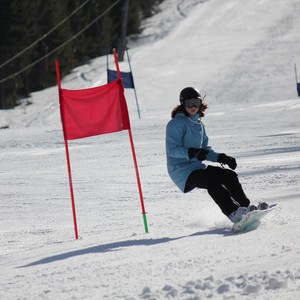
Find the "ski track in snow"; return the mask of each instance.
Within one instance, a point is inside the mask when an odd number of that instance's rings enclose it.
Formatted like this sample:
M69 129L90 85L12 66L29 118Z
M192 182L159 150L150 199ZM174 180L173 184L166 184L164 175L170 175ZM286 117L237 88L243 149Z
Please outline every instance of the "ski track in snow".
M294 273L288 270L284 272L279 271L274 273L263 272L258 274L253 274L253 275L245 273L236 277L232 276L224 279L224 281L220 280L215 280L213 276L202 279L188 281L182 286L176 287L166 284L160 291L152 292L148 286L144 288L140 296L141 299L160 299L158 298L175 299L181 298L188 299L218 299L233 299L233 297L226 298L226 294L233 293L237 299L241 297L249 296L249 299L256 299L256 295L259 293L263 293L268 294L269 291L275 291L281 288L285 288L290 284L300 279L300 269ZM286 300L291 295L286 294Z
M14 110L0 112L0 128L10 128L0 130L0 269L0 299L185 299L278 299L295 300L300 298L299 192L300 138L299 100L296 96L293 64L299 62L300 43L299 28L300 4L298 0L277 1L269 0L248 1L244 0L165 0L161 5L161 11L144 23L145 28L138 41L130 41L130 52L142 119L138 119L133 91L126 89L126 94L150 230L149 234L144 234L141 211L127 131L69 142L79 233L79 241L74 239L65 154L56 87L34 93ZM265 217L258 229L247 233L232 234L230 222L221 213L204 190L196 190L186 195L177 190L167 174L165 158L165 127L176 104L180 90L186 85L196 85L207 97L209 108L204 120L214 150L236 156L239 178L248 196L255 203L259 201L278 203L278 207ZM63 88L78 89L106 83L106 57L101 57L73 70L62 82ZM123 62L120 69L126 71L128 64Z

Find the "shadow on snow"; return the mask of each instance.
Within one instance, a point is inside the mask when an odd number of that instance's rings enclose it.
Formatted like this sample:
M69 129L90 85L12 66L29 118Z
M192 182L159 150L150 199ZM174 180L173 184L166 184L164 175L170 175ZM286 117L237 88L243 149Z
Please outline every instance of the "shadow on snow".
M120 248L125 248L135 246L149 246L161 244L170 242L189 237L209 235L217 235L230 236L235 234L229 229L227 228L223 228L219 229L213 229L201 232L194 233L190 235L174 238L147 239L122 241L113 243L106 244L68 252L48 257L42 259L16 268L21 268L51 263L62 260L78 256L95 253L103 253L120 250Z

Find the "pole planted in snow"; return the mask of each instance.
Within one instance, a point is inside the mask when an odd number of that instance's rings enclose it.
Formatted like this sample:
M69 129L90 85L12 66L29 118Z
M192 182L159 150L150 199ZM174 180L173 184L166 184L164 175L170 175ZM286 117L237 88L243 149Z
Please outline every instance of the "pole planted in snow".
M149 232L148 227L147 219L143 197L142 189L140 179L138 167L135 150L132 134L130 126L128 130L131 148L136 173L136 177L138 186L139 193L141 206L142 208L142 212L144 224L145 232L147 233ZM121 81L121 73L119 68L117 54L116 49L113 49L113 51L115 62L116 67L118 75L118 77Z
M61 119L63 130L65 147L67 163L69 181L69 185L71 197L72 210L75 236L76 241L78 238L78 231L77 224L76 211L74 195L71 169L70 158L68 146L68 141L66 137L64 120L62 111L63 107L61 104L61 91L62 93L61 86L61 82L59 66L58 60L55 61L57 79L58 85L59 98L60 106Z
M297 76L297 72L296 63L294 64L295 76L296 84L298 97L300 97L300 83L298 81Z

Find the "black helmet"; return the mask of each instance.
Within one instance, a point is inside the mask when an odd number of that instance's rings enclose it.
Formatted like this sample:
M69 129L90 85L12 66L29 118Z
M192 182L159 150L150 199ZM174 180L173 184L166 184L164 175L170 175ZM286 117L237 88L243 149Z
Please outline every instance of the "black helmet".
M201 96L199 92L196 88L192 87L185 87L180 93L180 99L179 99L181 104L183 104L184 100L193 99L197 98L201 99Z

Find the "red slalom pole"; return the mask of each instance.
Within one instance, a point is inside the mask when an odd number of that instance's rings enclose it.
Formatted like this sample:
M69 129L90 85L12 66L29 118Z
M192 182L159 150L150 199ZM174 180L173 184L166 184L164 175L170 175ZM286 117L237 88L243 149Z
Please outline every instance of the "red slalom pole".
M138 167L135 150L132 134L130 126L128 130L131 148L134 164L135 168L136 176L138 187L140 199L140 203L141 203L143 217L145 232L147 233L149 232L148 227L147 219L144 202L142 190L139 173ZM114 47L113 51L115 63L118 75L118 78L121 79L121 73L119 67L116 49Z
M68 171L69 183L71 198L72 209L74 228L75 234L75 238L77 241L78 237L78 231L77 224L76 211L74 195L72 179L71 167L70 160L69 152L68 147L68 142L65 138L65 146L67 163Z
M143 197L142 190L139 173L137 161L135 151L132 134L131 129L128 130L131 147L133 157L136 174L136 176L138 187L140 197L140 201L142 209L142 213L143 217L145 232L147 233L149 232L148 227L147 219L144 202Z
M61 81L60 77L59 64L57 59L55 62L56 68L56 72L58 84L59 99L60 105L61 120L63 129L65 147L67 163L69 182L69 183L71 198L72 209L75 237L76 241L78 238L78 231L77 224L76 211L74 195L72 179L71 167L70 160L68 145L68 142L66 137L65 130L64 120L61 102L62 101L61 96L62 91L61 90Z

